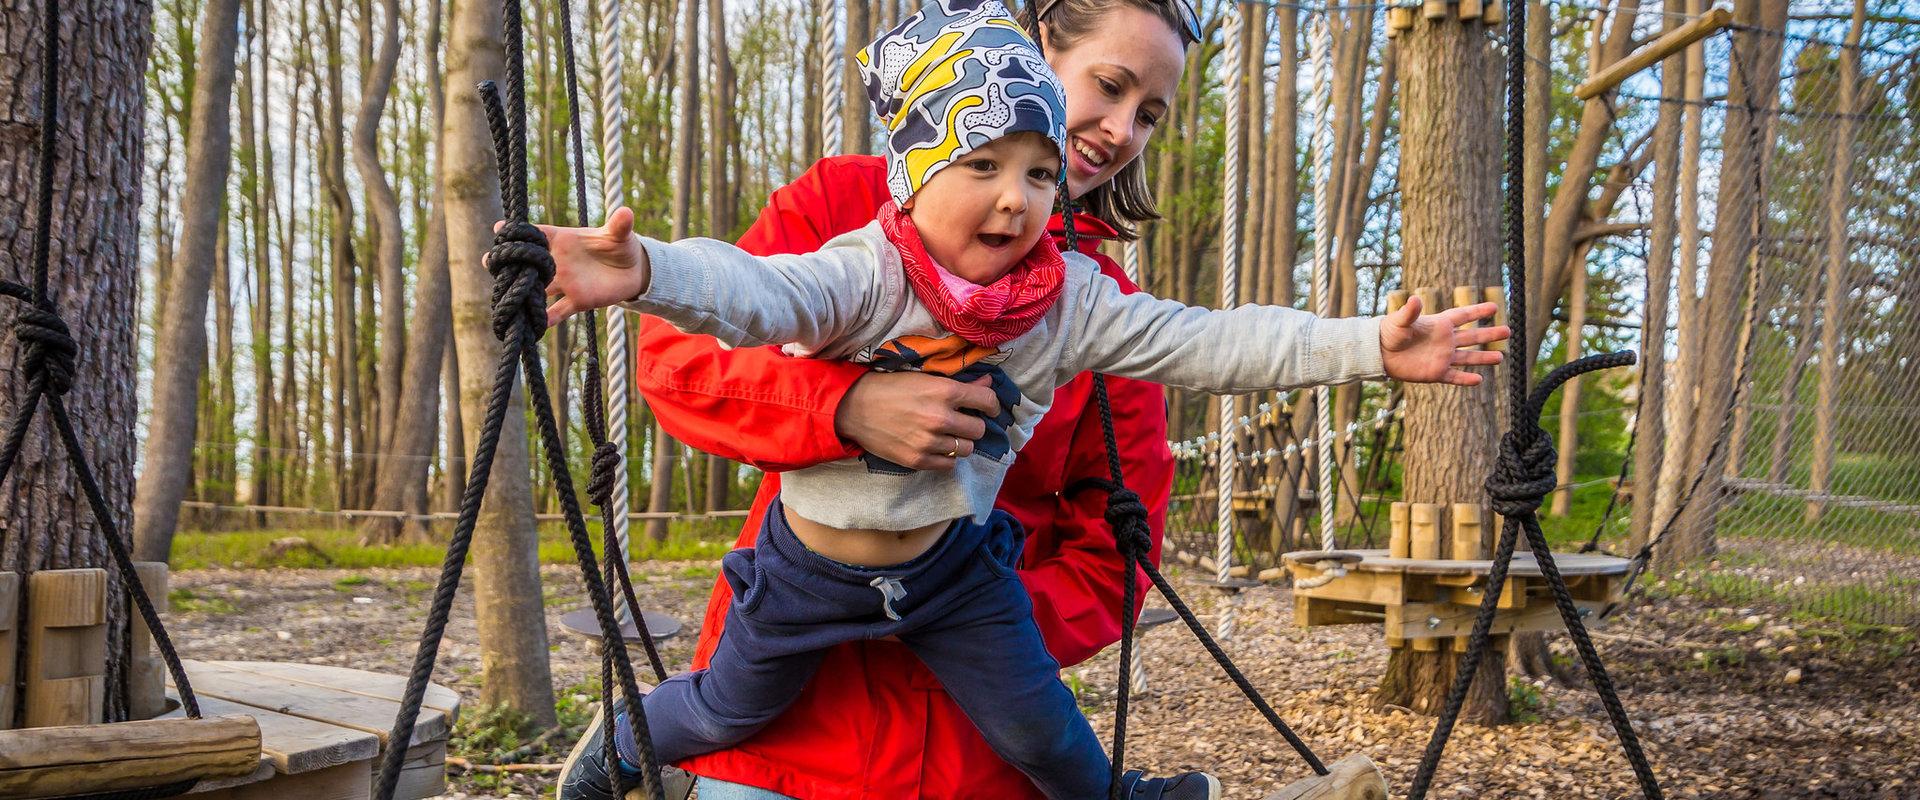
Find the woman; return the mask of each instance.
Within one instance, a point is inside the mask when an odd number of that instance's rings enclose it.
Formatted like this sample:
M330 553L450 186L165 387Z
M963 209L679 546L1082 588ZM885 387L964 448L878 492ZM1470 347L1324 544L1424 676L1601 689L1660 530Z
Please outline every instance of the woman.
M711 338L683 334L657 319L642 322L636 381L668 432L699 448L769 470L737 545L751 546L781 470L869 453L918 469L950 468L984 431L982 419L964 412L997 412L991 389L913 373L873 373L843 361L809 360L797 365L771 349L725 351ZM1039 797L1024 775L998 759L925 668L899 643L878 641L843 646L829 653L809 688L778 720L744 745L681 763L699 777L702 800ZM1093 250L1101 240L1132 236L1132 225L1155 216L1139 156L1169 107L1183 70L1185 48L1200 32L1188 0L1042 0L1036 35L1066 89L1068 101L1068 188L1088 212L1075 217L1080 247L1131 290L1116 264ZM1076 479L1107 477L1105 446L1089 374L1056 392L1054 407L1016 462L998 502L1030 530L1021 572L1049 652L1064 665L1080 663L1120 638L1121 567L1101 492L1063 493ZM884 164L879 157L847 156L822 160L795 182L777 191L739 245L758 254L812 252L833 236L865 226L888 197ZM1157 563L1172 473L1159 386L1109 379L1115 428L1129 483L1150 507ZM721 632L731 592L720 580L710 600L693 666L703 667ZM1058 216L1049 230L1062 235Z

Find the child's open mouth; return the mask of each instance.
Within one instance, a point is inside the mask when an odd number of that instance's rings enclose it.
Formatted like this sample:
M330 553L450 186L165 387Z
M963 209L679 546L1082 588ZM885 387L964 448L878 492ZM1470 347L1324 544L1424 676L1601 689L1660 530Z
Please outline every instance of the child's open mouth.
M1015 237L1009 234L981 233L976 238L982 243L991 248L999 249L1006 246L1012 242Z

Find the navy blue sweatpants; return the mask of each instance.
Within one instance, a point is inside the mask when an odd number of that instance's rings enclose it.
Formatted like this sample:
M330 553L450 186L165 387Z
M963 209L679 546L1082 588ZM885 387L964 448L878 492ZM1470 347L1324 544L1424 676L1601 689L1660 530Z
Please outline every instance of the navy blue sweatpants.
M674 676L645 696L645 709L657 756L667 763L737 744L767 725L796 699L831 646L849 641L897 636L928 666L998 755L1028 775L1048 798L1082 800L1106 796L1110 765L1092 729L1058 675L1059 665L1044 648L1028 597L1014 571L1025 536L1019 521L997 510L985 525L959 520L931 550L909 562L890 567L862 568L824 558L802 545L786 522L778 499L769 508L756 548L731 551L723 558L723 572L735 596L709 669Z

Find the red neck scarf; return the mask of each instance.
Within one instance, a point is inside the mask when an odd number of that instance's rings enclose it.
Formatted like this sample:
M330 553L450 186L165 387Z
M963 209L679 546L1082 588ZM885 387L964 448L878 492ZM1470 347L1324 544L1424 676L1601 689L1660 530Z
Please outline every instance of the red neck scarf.
M940 324L970 343L995 348L1028 332L1061 294L1065 272L1064 261L1052 237L1043 234L1032 249L1006 274L984 287L969 283L949 273L933 260L910 217L891 201L880 209L878 219L887 238L898 250L906 275L919 300Z

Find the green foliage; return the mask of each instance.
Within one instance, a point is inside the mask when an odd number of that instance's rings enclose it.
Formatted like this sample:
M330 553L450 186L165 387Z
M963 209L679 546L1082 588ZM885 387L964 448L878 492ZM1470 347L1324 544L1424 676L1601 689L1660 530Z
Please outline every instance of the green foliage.
M535 733L530 718L523 712L503 704L491 706L483 705L462 712L449 742L451 751L470 757L490 761L521 746L528 736Z
M175 538L170 564L177 570L223 567L257 569L318 568L367 569L440 566L446 553L442 543L365 544L357 531L344 529L282 530L277 529L221 532L182 531ZM714 520L674 520L665 540L656 542L639 535L632 540L632 559L672 561L717 559L729 549L737 520L725 518ZM574 564L577 560L563 525L540 525L540 558L542 564ZM307 540L319 554L302 548L275 555L271 546L274 540L295 534ZM336 580L335 588L344 591L367 582L367 577L356 575ZM589 522L589 532L596 558L601 552L597 522Z
M168 595L170 613L201 613L220 615L236 613L239 608L223 597L201 597L190 589L182 587L171 589Z
M363 575L356 574L336 579L332 584L335 589L341 591L348 591L354 588L368 584L371 580Z
M1552 699L1544 695L1537 685L1517 675L1509 676L1507 697L1509 715L1513 723L1523 725L1534 724L1542 721L1544 713L1551 710L1554 706Z

